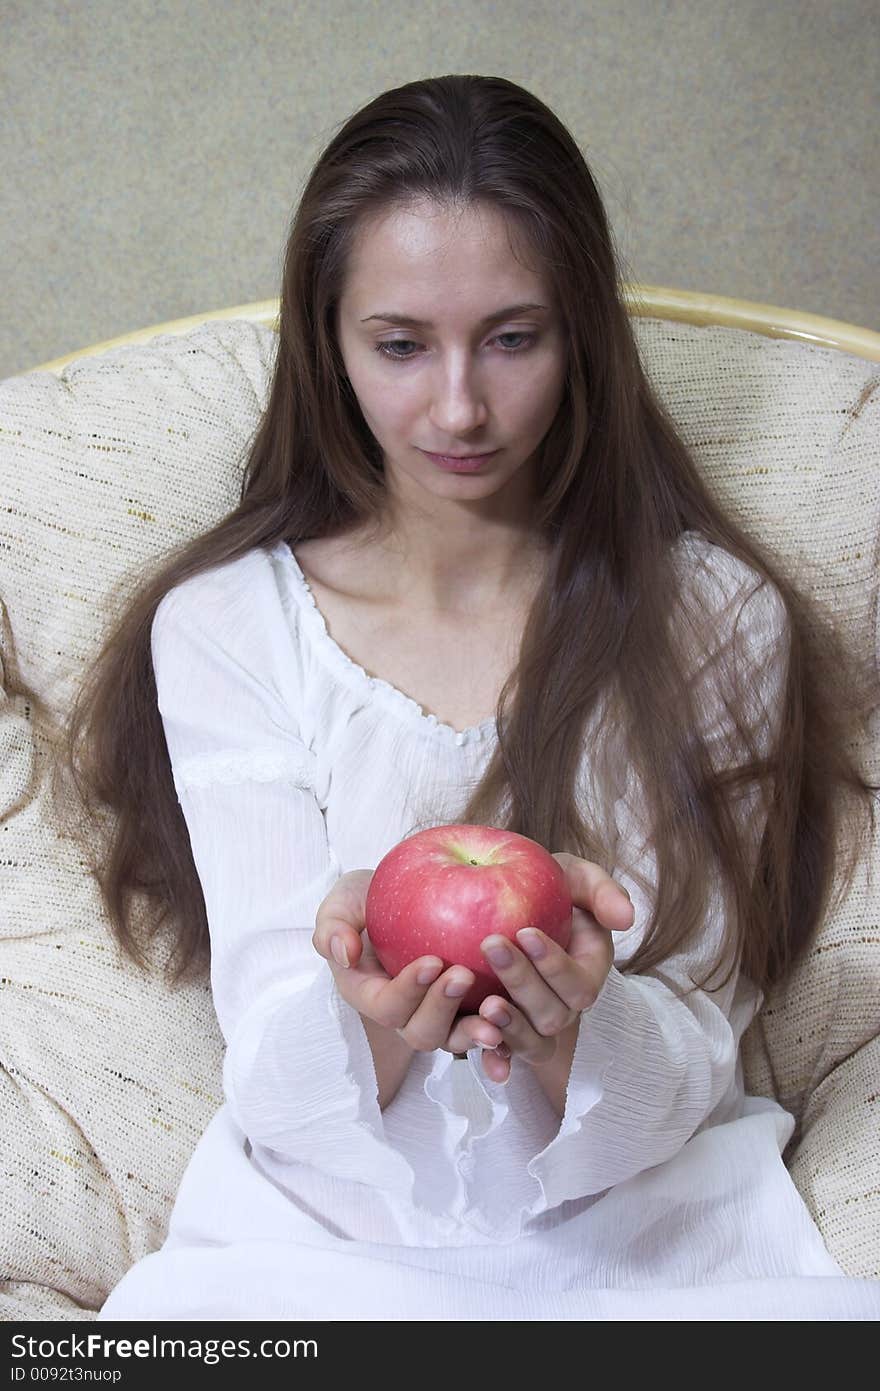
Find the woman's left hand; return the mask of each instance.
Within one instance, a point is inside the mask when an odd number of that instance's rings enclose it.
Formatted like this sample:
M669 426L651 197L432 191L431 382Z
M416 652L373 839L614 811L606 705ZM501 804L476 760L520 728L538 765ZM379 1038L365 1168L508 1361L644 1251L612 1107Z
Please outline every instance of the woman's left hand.
M485 1048L482 1057L484 1071L491 1081L504 1083L509 1077L513 1053L533 1065L547 1064L567 1041L573 1051L582 1011L591 1008L603 987L614 960L614 946L610 931L625 931L633 925L634 909L627 893L598 865L563 851L553 855L564 871L573 903L572 931L567 950L535 928L520 929L516 946L508 939L497 935L486 938L480 947L512 999L490 994L480 1005L479 1015L500 1028L503 1042L495 1049ZM510 957L507 964L491 959L492 945L504 948ZM532 942L542 953L533 955L528 951ZM503 1023L502 1012L508 1016L509 1023Z

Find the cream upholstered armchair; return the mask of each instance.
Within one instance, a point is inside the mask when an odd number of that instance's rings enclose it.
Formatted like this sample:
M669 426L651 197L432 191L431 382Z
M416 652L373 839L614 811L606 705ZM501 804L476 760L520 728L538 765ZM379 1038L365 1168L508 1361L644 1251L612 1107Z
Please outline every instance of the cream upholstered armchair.
M176 1191L196 1141L222 1101L222 1041L207 983L171 990L158 975L142 975L120 955L77 845L59 834L49 814L47 779L52 749L81 677L100 646L112 603L160 553L211 527L236 503L245 454L267 396L278 306L275 300L147 329L0 381L0 748L0 1155L0 1318L90 1320L129 1266L162 1243ZM876 586L880 503L880 335L805 314L642 286L627 293L646 368L714 489L749 530L771 545L784 568L807 560L817 596L858 642L876 642L870 600ZM787 987L772 994L744 1040L744 1079L750 1092L776 1096L799 1122L784 1159L831 1252L849 1274L880 1278L880 1016L880 902L866 863L844 904L825 924L811 953ZM878 781L877 738L860 750L866 774ZM39 707L21 695L22 682L40 696Z

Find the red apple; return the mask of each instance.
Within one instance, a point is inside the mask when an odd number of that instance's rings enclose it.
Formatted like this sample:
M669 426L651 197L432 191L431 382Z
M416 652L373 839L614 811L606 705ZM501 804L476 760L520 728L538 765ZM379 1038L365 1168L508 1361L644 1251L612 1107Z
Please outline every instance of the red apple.
M457 963L475 972L476 980L461 1002L459 1013L475 1013L488 994L509 995L479 947L489 934L501 934L516 943L516 931L534 925L566 949L572 930L572 902L562 867L542 845L520 834L487 826L451 824L420 831L397 844L380 860L369 886L365 908L365 927L380 963L390 976L396 976L407 964L424 955L436 955L444 961L444 969Z

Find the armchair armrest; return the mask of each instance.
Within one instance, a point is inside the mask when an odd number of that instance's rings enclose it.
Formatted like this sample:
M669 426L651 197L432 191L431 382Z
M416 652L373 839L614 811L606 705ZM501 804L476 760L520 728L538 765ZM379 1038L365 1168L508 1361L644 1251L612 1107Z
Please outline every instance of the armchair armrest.
M833 1069L807 1099L802 1118L800 1143L786 1155L786 1165L832 1256L849 1276L880 1279L880 1046L880 1035L865 1042Z

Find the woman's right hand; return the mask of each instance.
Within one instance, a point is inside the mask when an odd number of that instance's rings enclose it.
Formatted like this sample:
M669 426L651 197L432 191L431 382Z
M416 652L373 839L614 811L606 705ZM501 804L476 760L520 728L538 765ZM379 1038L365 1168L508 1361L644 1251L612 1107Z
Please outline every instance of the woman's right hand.
M441 1048L458 1055L475 1046L494 1048L503 1043L502 1031L477 1013L456 1018L461 998L475 981L474 973L462 965L453 965L444 971L441 957L422 956L407 965L396 977L390 977L380 963L364 929L366 896L374 870L352 870L341 876L319 907L312 942L317 952L328 962L340 994L361 1015L384 1027L395 1030L414 1051L432 1051ZM348 967L333 954L333 944L347 952ZM460 987L453 996L445 993L452 986Z

